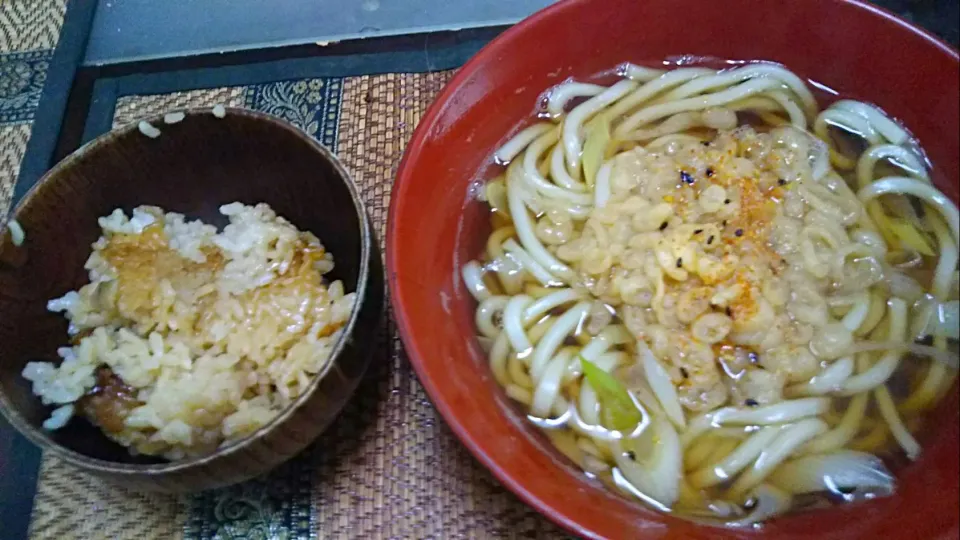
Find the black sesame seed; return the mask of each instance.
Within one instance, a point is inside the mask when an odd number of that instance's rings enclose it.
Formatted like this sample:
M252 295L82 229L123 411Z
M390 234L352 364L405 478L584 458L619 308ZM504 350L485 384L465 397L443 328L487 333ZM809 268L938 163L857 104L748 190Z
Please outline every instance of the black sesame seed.
M756 505L757 503L757 499L755 498L750 498L744 503L743 507L745 510L749 510L753 509Z
M683 259L682 258L678 258L676 262L676 267L678 268L682 268L683 263Z
M759 356L754 352L750 352L748 355L750 361L754 364L758 363L759 359Z
M712 177L714 174L714 170L711 168L707 168L705 171L706 176L708 177Z
M743 229L738 229L734 232L737 237L741 237L742 236L744 232Z
M782 178L781 178L779 179L778 180L778 184L782 186L786 184L786 180Z
M693 231L693 234L696 235L701 234L703 231L703 229L697 229Z
M662 231L666 229L668 225L668 222L665 221L660 225L659 230Z
M933 346L934 339L932 335L926 335L921 338L916 340L916 343L923 345L929 346Z
M707 243L708 245L713 243L715 237L716 236L712 235L708 237Z
M634 452L632 451L628 451L627 450L626 455L631 461L635 461L636 460L636 456Z
M682 376L684 379L689 378L689 373L686 368L682 367L680 367L680 372Z
M680 173L681 179L684 183L691 185L695 183L694 179L690 174L685 171L681 171Z
M728 221L727 220L723 220L722 223L723 226L726 227L728 223Z
M730 317L734 316L733 315L732 309L729 307L728 306L725 310L726 315Z
M749 398L745 400L745 405L749 407L755 407L759 406L759 402L754 399L750 398Z
M710 144L710 142L708 141L701 141L701 145L704 146L709 146Z
M730 204L731 202L731 200L729 199L725 199L724 202L724 204Z

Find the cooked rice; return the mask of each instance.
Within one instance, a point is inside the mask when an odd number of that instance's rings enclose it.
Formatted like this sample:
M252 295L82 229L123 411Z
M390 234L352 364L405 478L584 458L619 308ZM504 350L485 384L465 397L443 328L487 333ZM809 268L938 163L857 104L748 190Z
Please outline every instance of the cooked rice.
M215 227L149 206L137 207L129 218L119 209L98 221L103 232L86 264L91 283L48 303L50 311L66 313L73 346L59 348L60 366L45 362L30 362L22 372L44 404L59 406L44 426L49 429L63 427L77 409L100 426L109 437L136 452L176 459L208 453L226 442L242 438L266 424L308 388L313 376L324 367L352 309L356 293L345 294L342 282L324 283L322 276L333 268L333 259L314 235L298 230L263 203L253 207L234 202L219 209L231 222L219 233Z
M11 238L13 244L18 247L22 246L26 237L24 230L17 220L13 219L8 222L8 228Z
M140 121L138 124L138 130L144 135L150 138L156 138L161 135L161 131L150 123L146 121Z
M173 113L168 113L164 115L163 119L165 124L175 124L180 122L185 119L185 112L171 112Z

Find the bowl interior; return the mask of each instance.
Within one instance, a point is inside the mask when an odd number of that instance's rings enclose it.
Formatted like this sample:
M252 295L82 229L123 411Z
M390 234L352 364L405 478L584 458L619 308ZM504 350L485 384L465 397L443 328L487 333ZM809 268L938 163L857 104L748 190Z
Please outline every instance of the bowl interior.
M113 132L82 148L55 167L25 198L13 215L27 233L23 247L13 247L7 234L0 245L0 403L11 407L36 443L55 444L93 458L115 463L156 463L154 458L131 456L126 449L110 441L96 427L79 418L52 434L39 427L50 411L31 392L30 384L19 375L27 362L33 360L57 361L56 348L67 344L67 324L63 316L46 311L46 302L88 282L84 264L101 232L96 219L120 208L128 213L138 205L153 205L222 227L226 221L217 211L220 205L235 201L251 204L265 202L300 229L315 233L335 258L336 267L329 277L342 280L347 290L355 290L361 273L363 225L348 180L331 159L332 155L293 127L255 112L229 110L225 118L217 118L208 111L193 111L181 122L168 126L159 118L152 121L163 133L153 140L133 126Z
M958 193L958 62L956 52L918 30L868 5L838 0L795 2L668 0L573 0L551 7L505 33L477 55L454 78L424 118L408 148L394 187L387 241L388 276L398 325L412 363L439 410L466 446L514 492L559 523L584 536L713 538L720 536L751 536L853 538L905 530L923 537L956 534L958 495L958 421L956 388L934 415L936 427L923 437L924 454L920 461L900 471L898 495L874 502L788 516L766 525L761 531L735 531L706 528L654 512L605 491L560 457L510 402L492 378L485 355L474 340L474 302L461 283L458 268L480 252L489 232L487 208L469 196L472 182L492 177L491 153L523 122L530 122L539 93L569 77L584 78L628 61L650 65L683 55L734 60L773 60L841 95L872 101L905 123L918 138L935 166L935 183L955 201Z

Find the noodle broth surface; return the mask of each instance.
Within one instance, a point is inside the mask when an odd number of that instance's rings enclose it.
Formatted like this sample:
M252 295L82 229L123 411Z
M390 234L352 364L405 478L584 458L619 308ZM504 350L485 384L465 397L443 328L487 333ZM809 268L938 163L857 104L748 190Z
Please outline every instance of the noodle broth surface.
M921 450L915 436L925 414L953 386L956 365L957 207L931 185L925 156L906 131L874 106L843 99L822 111L806 83L779 65L759 63L720 70L680 65L668 70L626 64L589 82L566 81L545 93L538 110L539 121L521 131L494 154L504 173L486 183L481 192L490 206L491 233L481 257L463 266L463 280L477 300L476 326L496 379L563 454L612 488L662 510L730 526L751 526L793 509L885 495L895 489L895 480L879 457L915 459Z

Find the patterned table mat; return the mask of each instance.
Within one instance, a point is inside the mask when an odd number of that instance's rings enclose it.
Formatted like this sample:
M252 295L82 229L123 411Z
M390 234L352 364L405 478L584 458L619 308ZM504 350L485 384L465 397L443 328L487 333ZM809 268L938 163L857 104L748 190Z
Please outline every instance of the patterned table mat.
M55 539L90 538L170 539L175 538L427 538L554 537L560 531L507 491L469 455L444 424L414 376L390 319L385 323L384 340L364 381L337 421L304 453L264 477L230 488L188 496L144 494L119 489L82 474L52 457L43 457L30 525L30 537ZM116 107L115 126L144 116L190 106L225 105L255 109L287 119L335 150L352 172L383 241L392 181L403 149L421 115L451 74L392 74L364 77L290 80L261 85L121 98ZM0 0L0 217L7 212L65 10L67 0ZM23 486L24 497L33 491L30 486Z
M0 0L0 215L5 215L10 202L13 188L29 135L34 113L38 104L53 51L58 39L67 0Z
M31 538L219 538L424 538L557 537L561 532L503 488L455 439L427 398L403 352L392 319L385 323L384 339L368 375L338 420L303 454L264 477L233 487L186 497L135 493L107 485L47 455L42 462L30 528ZM450 72L291 80L261 85L121 98L116 107L115 127L145 116L186 107L221 104L266 112L289 120L335 150L352 173L383 241L392 181L404 147L426 107L449 78ZM0 127L0 145L9 156L3 171L15 168L29 132L29 122ZM0 192L10 193L10 177L5 177Z

